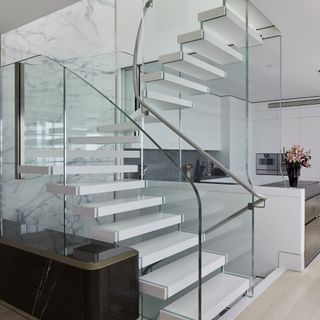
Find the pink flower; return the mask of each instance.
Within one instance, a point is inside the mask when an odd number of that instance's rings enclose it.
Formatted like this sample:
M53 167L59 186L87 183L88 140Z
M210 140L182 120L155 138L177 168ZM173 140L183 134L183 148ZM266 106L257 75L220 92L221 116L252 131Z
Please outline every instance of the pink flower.
M302 166L306 168L310 168L311 166L310 162L311 158L311 150L305 152L303 147L299 145L294 145L294 146L287 150L285 154L285 161L288 165L296 167L300 167Z

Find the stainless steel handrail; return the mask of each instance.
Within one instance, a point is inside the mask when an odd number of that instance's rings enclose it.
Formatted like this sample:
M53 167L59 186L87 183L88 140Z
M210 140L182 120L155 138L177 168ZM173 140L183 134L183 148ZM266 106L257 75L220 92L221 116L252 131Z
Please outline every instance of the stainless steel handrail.
M263 200L267 200L267 197L258 193L248 184L243 181L238 176L234 174L228 169L220 162L209 154L193 141L169 122L151 107L141 98L139 90L139 79L138 60L139 46L141 38L143 19L143 17L140 22L135 42L133 61L133 78L134 90L135 96L140 105L144 107L147 111L151 113L157 118L171 130L175 133L183 140L190 145L209 161L213 162L216 166L233 179L246 190L259 199ZM154 0L149 0L146 4L144 8L143 16L145 16L148 10L151 6Z
M222 220L216 224L207 229L203 231L204 234L208 234L219 228L223 226L232 220L233 220L241 215L246 212L248 212L251 210L249 205L248 205L244 207L226 218ZM258 199L253 203L250 204L251 206L256 208L258 204L262 203L266 200L262 199Z

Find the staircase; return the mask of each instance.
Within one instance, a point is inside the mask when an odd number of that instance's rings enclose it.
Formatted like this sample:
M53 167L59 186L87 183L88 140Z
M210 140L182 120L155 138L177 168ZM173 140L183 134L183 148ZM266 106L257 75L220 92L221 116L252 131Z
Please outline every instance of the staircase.
M165 196L153 195L148 181L141 170L143 166L143 144L145 136L138 126L157 124L159 119L137 111L133 116L135 123L128 120L113 124L104 124L83 132L74 128L70 129L71 134L64 140L62 131L55 130L56 136L47 148L36 148L31 139L25 151L25 157L33 160L28 164L19 165L17 171L24 176L57 176L66 175L67 183L48 183L46 192L71 200L70 214L90 219L96 223L91 232L91 237L97 240L131 247L139 252L140 284L140 294L162 301L158 314L160 320L198 320L198 279L199 241L201 237L202 313L201 320L210 320L218 316L251 288L251 280L248 276L225 272L225 266L231 261L228 252L223 252L223 239L219 238L220 252L214 252L206 247L206 235L188 231L184 228L185 218L183 210L174 212L166 209L167 200ZM199 29L185 34L177 35L177 43L182 50L160 56L158 61L163 70L141 75L142 94L145 102L150 103L165 111L193 108L193 95L203 95L210 94L211 90L205 81L225 79L229 76L224 70L225 65L244 62L244 56L239 49L245 46L245 20L231 9L224 6L198 13ZM254 27L249 26L249 45L262 45L262 39ZM114 158L113 165L102 162L90 164L90 158L99 159ZM65 167L59 159L63 159L65 150L69 158ZM109 181L97 182L99 175L109 176ZM72 161L76 158L88 159L82 164ZM138 164L128 164L127 159L134 159ZM35 159L42 159L46 163L36 163ZM130 179L131 174L135 174L136 178ZM72 182L74 177L81 182ZM82 175L86 177L85 182L81 180ZM62 148L65 142L68 150ZM87 182L90 175L93 181ZM193 216L197 220L197 211Z
M72 214L76 216L83 216L97 219L100 223L91 230L92 238L102 241L119 244L123 241L131 242L130 246L139 252L139 267L141 271L140 284L140 293L164 301L174 301L160 311L159 319L197 319L197 302L198 290L194 289L176 300L175 296L191 287L198 281L198 234L181 230L184 219L184 212L165 212L162 208L166 201L165 197L143 195L143 190L148 188L148 181L142 180L125 179L112 181L105 183L48 183L47 192L56 195L72 197L83 197L100 194L105 195L126 191L137 192L136 196L126 197L100 202L81 203L72 207ZM228 261L226 254L220 254L202 249L202 276L210 279L203 284L203 319L211 319L216 316L250 288L250 279L223 273L223 268ZM69 165L65 168L61 165L42 166L38 165L25 165L19 167L19 173L26 175L62 175L66 169L67 176L128 173L138 173L138 165ZM91 137L73 137L68 140L70 148L76 143L98 145L106 142L115 144L132 143L136 144L137 136L128 135L128 132L137 131L126 123L119 125L113 125L96 128L98 132L115 132L124 134L116 137L103 135ZM145 209L149 209L148 213L125 218L120 218L123 214ZM115 217L114 222L101 222L104 218L110 216ZM136 242L138 238L147 235L146 240ZM33 155L45 156L33 150ZM157 268L153 267L159 263L163 266ZM205 245L206 240L203 234L202 240Z

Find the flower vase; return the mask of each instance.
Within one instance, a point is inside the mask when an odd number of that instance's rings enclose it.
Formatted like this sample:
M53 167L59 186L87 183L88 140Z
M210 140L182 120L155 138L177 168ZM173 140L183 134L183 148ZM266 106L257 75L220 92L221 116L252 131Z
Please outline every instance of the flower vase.
M300 167L291 166L287 166L287 171L289 182L290 187L295 188L297 188L299 175L300 175Z

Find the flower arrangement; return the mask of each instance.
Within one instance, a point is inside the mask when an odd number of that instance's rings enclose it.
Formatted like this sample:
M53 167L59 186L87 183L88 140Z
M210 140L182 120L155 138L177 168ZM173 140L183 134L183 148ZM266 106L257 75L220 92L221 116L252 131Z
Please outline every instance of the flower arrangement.
M310 162L311 158L311 150L307 151L304 151L304 147L303 149L300 145L294 145L293 147L285 151L285 161L288 166L290 166L299 168L303 167L308 168L312 167L311 166Z
M301 167L310 168L311 166L310 162L311 158L311 150L307 151L304 151L304 147L303 149L300 145L294 145L293 147L285 151L284 158L288 175L290 187L295 187L296 189L298 182L298 175L299 177Z

